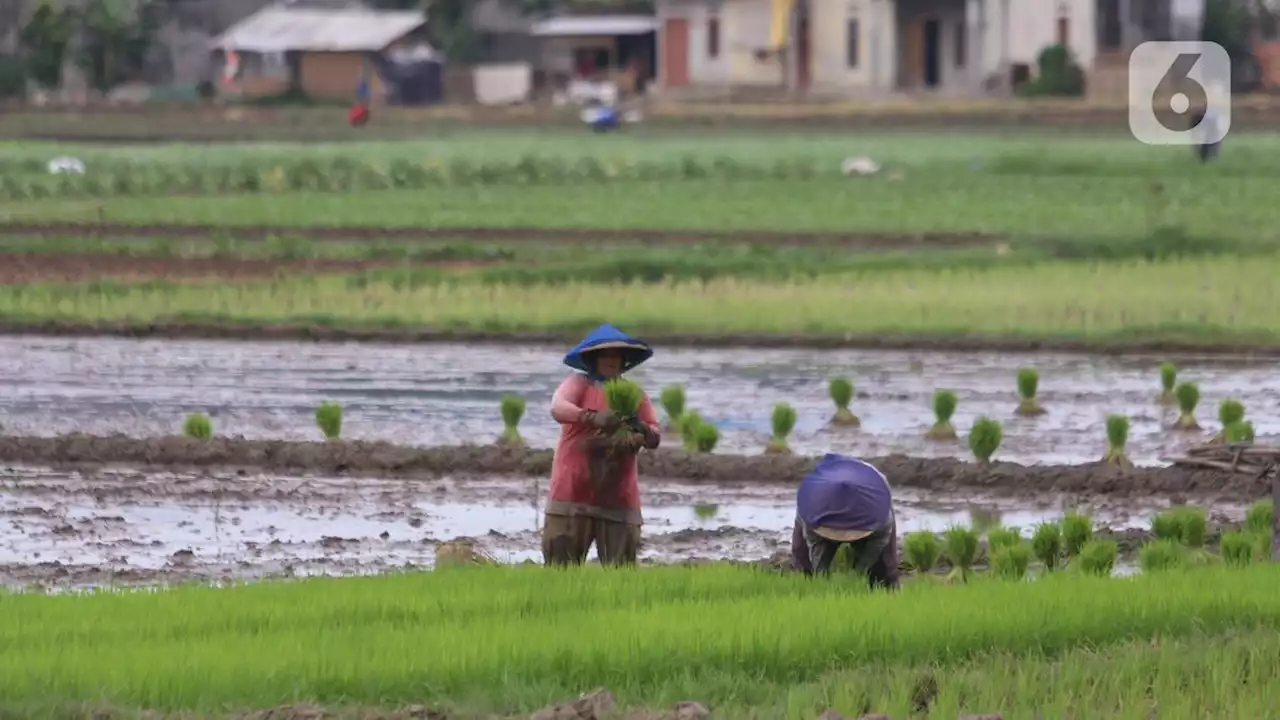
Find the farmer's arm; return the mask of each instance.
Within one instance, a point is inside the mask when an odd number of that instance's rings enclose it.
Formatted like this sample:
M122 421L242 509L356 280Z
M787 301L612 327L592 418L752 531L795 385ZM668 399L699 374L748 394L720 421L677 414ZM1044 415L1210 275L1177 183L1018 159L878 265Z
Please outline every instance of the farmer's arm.
M644 394L637 412L637 417L644 425L647 431L644 438L644 447L651 450L659 447L661 436L661 423L647 394Z
M811 562L809 549L802 526L801 520L797 517L794 524L791 547L792 547L792 554L793 566L808 575L812 574L813 570Z
M564 380L553 395L550 412L553 419L562 424L572 424L581 422L585 411L580 407L586 387L584 379L576 375L572 375Z

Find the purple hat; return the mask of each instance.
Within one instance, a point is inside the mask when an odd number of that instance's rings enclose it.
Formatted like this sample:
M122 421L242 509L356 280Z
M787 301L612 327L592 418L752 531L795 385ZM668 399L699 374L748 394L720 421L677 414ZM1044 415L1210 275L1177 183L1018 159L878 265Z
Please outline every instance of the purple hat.
M859 540L871 534L892 511L892 499L889 485L884 475L872 465L861 460L836 454L830 453L822 458L815 467L802 481L797 494L797 513L807 528L819 535L835 541L846 542Z

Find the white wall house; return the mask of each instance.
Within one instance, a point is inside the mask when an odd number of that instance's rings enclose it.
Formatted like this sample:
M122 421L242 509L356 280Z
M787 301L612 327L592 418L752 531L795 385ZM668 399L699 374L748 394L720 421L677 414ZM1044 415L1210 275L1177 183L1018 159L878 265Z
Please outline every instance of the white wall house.
M816 94L869 95L928 90L944 94L975 95L1008 88L1016 65L1034 74L1038 57L1046 47L1063 42L1086 71L1094 65L1101 44L1127 48L1153 36L1153 30L1167 14L1173 0L657 0L659 77L660 88L674 93L702 88L761 87L807 91Z

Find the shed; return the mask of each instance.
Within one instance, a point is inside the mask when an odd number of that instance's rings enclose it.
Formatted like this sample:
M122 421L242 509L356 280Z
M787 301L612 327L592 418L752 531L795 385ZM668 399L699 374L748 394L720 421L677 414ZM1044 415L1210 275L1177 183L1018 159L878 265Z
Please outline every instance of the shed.
M294 2L278 2L243 20L212 41L214 51L237 59L238 71L230 84L245 96L258 97L281 93L295 86L313 98L354 100L361 84L367 80L370 100L395 99L398 80L387 77L422 74L388 72L397 63L435 64L437 85L440 59L425 38L426 16L420 11L381 11L354 4L343 7L313 7Z
M532 25L531 34L544 39L544 65L557 74L588 80L614 80L625 86L642 87L654 77L655 65L657 19L652 15L601 14L597 15L565 15L548 18Z

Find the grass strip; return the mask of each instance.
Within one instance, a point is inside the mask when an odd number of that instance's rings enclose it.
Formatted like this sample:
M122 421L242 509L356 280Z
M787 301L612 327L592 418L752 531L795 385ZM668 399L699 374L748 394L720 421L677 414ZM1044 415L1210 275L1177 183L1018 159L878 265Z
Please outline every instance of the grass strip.
M368 578L259 584L220 590L190 586L172 591L60 596L0 595L0 704L99 702L118 707L215 711L309 700L331 705L390 705L427 702L510 712L535 708L597 686L610 687L626 704L655 706L695 697L711 704L765 705L778 702L778 687L812 682L827 672L872 666L956 665L991 652L1036 659L1128 640L1280 628L1280 567L1264 565L1244 569L1204 568L1129 579L1094 578L1067 572L1028 583L979 581L965 587L911 583L898 596L866 594L860 582L815 582L735 567L669 567L612 573L593 568L555 573L539 568L485 568Z

